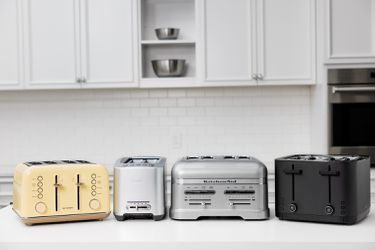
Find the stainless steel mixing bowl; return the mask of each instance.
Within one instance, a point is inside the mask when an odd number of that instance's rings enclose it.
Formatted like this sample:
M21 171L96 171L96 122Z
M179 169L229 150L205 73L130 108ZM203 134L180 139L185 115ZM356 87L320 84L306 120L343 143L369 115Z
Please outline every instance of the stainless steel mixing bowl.
M166 59L162 60L151 60L154 72L158 77L179 77L184 75L186 66L185 60L181 59Z
M178 38L179 33L179 29L177 28L157 28L159 29L155 29L155 31L156 35L159 40L173 40Z

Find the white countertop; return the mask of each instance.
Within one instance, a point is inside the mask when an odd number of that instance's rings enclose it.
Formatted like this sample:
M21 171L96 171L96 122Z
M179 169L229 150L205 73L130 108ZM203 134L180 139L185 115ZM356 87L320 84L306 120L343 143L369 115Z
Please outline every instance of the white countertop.
M350 226L299 222L281 221L274 217L274 209L271 209L271 219L264 221L218 220L182 221L175 221L168 219L156 222L149 220L132 220L121 222L116 221L112 215L104 221L81 222L27 226L23 224L9 206L0 210L0 250L17 249L54 249L79 249L83 250L88 249L154 249L192 249L196 250L203 249L255 249L289 249L320 249L340 250L353 249L358 250L362 249L375 250L375 208L373 208L369 216L359 224Z

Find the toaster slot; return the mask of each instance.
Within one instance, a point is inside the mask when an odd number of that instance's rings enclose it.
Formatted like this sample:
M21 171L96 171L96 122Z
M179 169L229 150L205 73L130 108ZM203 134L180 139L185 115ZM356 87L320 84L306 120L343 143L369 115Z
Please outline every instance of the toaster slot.
M185 190L185 195L211 195L215 194L215 190Z
M299 170L295 169L295 165L293 164L292 163L292 168L290 169L285 169L284 172L286 175L291 175L292 179L292 201L295 201L295 176L298 175L302 175L302 170Z
M137 205L139 204L131 204L133 205L128 205L127 208L129 210L141 211L144 210L149 210L151 209L151 205L143 204Z
M237 206L239 205L243 205L248 206L252 204L249 202L233 202L232 205L236 205Z
M194 205L203 206L211 205L211 202L189 202L189 205L193 205L194 207Z
M55 211L58 211L58 188L59 186L58 181L58 177L59 176L55 175L55 179L54 184L55 192L54 190L55 194Z
M253 190L226 190L225 189L224 194L229 195L242 194L246 195L247 194L255 194L255 191Z
M77 209L80 210L80 184L81 186L80 180L80 176L81 175L77 174L77 181L76 179L77 183L76 181L77 189Z
M336 177L340 175L340 172L338 171L334 171L332 170L330 165L328 165L328 170L321 170L320 169L319 174L324 177L328 177L328 202L331 203L332 197L332 193L331 188L332 190L331 183L331 179L332 177Z

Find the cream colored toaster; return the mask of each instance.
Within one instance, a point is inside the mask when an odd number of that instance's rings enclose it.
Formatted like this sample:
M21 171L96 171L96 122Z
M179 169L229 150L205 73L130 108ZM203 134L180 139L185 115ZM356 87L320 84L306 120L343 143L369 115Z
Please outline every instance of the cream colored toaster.
M60 161L48 161L28 162L17 165L14 172L13 193L13 209L21 218L24 223L29 225L43 223L89 220L101 220L107 217L110 213L110 202L108 174L106 168L101 165L82 160L62 160Z

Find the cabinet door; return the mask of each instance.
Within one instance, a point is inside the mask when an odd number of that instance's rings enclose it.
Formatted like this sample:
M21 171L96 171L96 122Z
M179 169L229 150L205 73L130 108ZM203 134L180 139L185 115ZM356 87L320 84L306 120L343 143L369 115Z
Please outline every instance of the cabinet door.
M26 47L26 82L33 87L51 88L56 87L81 87L76 81L80 74L79 70L78 45L78 15L78 0L26 0L25 17L25 27L27 32Z
M315 84L316 44L315 19L316 17L316 4L315 0L257 0L258 18L258 71L261 79L258 84Z
M82 74L85 81L82 86L87 87L101 86L105 87L117 85L132 85L134 82L134 66L136 63L134 59L135 55L134 42L133 15L133 10L134 0L86 0L82 2L82 10L81 14L82 18L82 64L83 70Z
M365 62L364 60L372 58L373 63L375 60L375 0L330 0L328 11L329 16L328 19L330 21L329 25L328 34L329 39L328 46L328 59L337 60L346 60L357 59L362 60L359 62Z
M233 1L223 0L205 0L205 49L205 76L206 84L211 84L220 85L220 81L224 85L232 84L235 85L257 83L252 79L252 75L256 72L255 65L256 60L254 50L255 42L254 44L255 27L254 23L255 5L253 0L237 0Z
M20 84L21 79L20 76L21 69L20 66L20 61L21 53L19 43L20 45L19 28L19 1L13 0L0 0L0 88L17 88Z

